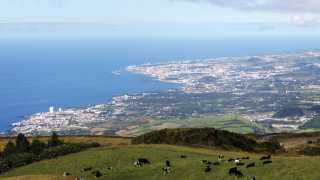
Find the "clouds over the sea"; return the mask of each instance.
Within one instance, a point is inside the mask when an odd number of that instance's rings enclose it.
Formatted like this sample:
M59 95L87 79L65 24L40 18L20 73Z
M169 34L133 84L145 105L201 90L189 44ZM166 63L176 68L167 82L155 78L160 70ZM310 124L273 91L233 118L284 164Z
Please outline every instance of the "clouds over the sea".
M194 3L201 2L208 2L214 5L227 8L230 8L242 10L249 10L270 11L276 12L297 13L309 13L320 14L320 0L183 0L183 1L196 2ZM171 0L174 1L180 1L182 0Z

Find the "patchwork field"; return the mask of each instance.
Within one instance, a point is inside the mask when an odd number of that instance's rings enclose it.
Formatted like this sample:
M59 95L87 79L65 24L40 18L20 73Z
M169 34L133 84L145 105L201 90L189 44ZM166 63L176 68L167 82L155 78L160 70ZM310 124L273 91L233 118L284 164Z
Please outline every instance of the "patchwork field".
M149 120L148 123L143 123L136 125L130 126L126 129L122 130L116 133L121 136L135 136L143 134L151 131L158 130L166 128L186 128L184 127L193 128L197 128L210 127L218 129L232 131L232 132L244 134L249 133L253 133L258 130L259 131L267 133L273 132L268 128L256 123L250 121L236 114L229 114L220 116L216 115L209 115L201 117L194 117L182 119L163 119Z

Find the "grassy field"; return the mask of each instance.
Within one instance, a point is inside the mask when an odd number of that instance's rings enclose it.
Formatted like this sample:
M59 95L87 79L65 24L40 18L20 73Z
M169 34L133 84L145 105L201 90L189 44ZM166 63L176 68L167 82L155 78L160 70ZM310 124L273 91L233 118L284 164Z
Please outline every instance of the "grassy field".
M138 125L133 128L125 130L123 134L118 134L124 136L135 136L143 134L154 130L158 130L166 128L177 128L182 127L195 128L210 127L244 134L247 133L253 133L255 129L259 129L264 131L270 134L271 131L265 127L256 123L251 122L237 114L230 114L228 115L223 115L219 116L215 115L209 115L201 117L195 117L183 119L157 119L147 123Z
M223 163L219 166L214 166L211 172L205 173L200 161L205 159L212 161L216 161L218 153L223 153L227 158L236 157L250 156L252 159L244 161L245 163L256 162L257 166L249 169L242 167L240 168L246 177L241 179L248 179L253 176L260 180L305 180L316 180L320 179L320 174L318 170L320 166L320 157L288 156L277 156L273 157L273 163L268 165L264 165L258 160L261 154L250 154L242 152L233 152L214 149L199 148L165 145L120 145L122 146L105 147L97 148L74 154L69 155L55 159L42 161L26 166L12 170L0 176L0 178L5 178L12 177L7 180L17 180L16 176L23 176L19 179L27 179L31 177L43 179L63 179L62 174L66 171L76 176L82 176L87 180L96 179L89 173L82 173L79 171L83 168L92 166L106 174L101 179L113 179L118 180L127 179L134 180L171 179L176 180L181 179L185 180L226 179L239 179L228 175L228 169L235 166L233 163ZM133 165L135 159L144 157L150 160L151 164L138 168ZM171 160L173 172L164 176L161 169L164 165L165 160ZM182 154L187 156L186 160L179 158ZM108 171L108 167L114 168ZM38 175L46 175L44 176L36 176Z

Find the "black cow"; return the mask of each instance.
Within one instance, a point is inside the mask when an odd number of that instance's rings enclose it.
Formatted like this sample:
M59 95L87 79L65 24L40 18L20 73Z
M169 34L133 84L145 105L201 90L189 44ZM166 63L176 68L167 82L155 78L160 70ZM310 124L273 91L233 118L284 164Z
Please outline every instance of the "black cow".
M181 154L180 158L186 158L188 156L182 155Z
M231 158L227 160L229 161L227 162L232 162L236 160L232 158Z
M63 175L64 176L70 176L72 174L68 172L64 172Z
M144 158L138 158L138 161L143 164L150 164L151 163L148 159Z
M272 161L268 160L269 161L265 161L264 160L263 165L272 163Z
M235 164L238 166L244 166L245 164L246 163L239 162Z
M204 172L210 172L212 168L210 166L206 166L204 170Z
M166 168L167 167L171 167L171 164L169 160L166 160L165 163Z
M255 165L255 163L251 163L247 165L246 168L254 167Z
M235 175L237 170L237 167L232 167L234 168L229 169L229 175Z
M238 171L237 167L232 167L234 168L229 169L229 175L232 176L233 175L239 177L243 177L243 173L239 170Z
M248 156L244 157L242 157L243 160L247 160L251 158Z
M92 167L86 167L88 168L84 168L80 171L82 172L91 171L92 169Z
M103 175L100 171L96 170L97 171L93 171L92 174L97 178L99 178L103 176Z
M215 163L211 163L215 166L217 166L221 164L218 162L213 162Z
M264 156L259 159L261 160L267 160L271 159L271 155L266 155L268 156Z
M208 160L201 160L202 165L203 164L207 164L208 162Z

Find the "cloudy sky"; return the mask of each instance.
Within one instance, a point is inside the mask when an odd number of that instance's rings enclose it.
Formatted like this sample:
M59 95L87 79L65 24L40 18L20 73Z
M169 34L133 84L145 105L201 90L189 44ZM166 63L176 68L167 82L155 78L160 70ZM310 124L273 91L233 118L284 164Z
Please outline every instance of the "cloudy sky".
M239 36L250 35L254 36L271 35L293 35L310 36L319 34L320 16L320 0L0 0L0 37L39 36L156 36Z

